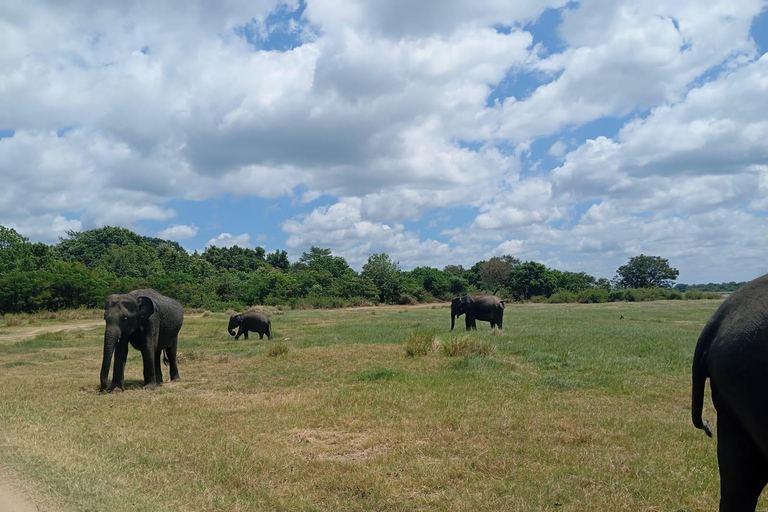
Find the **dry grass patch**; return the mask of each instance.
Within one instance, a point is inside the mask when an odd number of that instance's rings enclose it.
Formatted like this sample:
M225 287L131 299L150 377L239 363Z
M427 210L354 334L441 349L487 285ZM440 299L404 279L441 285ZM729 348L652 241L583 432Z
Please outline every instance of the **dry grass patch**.
M288 345L282 342L278 342L270 345L267 349L266 354L269 357L277 357L288 353L289 350Z
M488 340L480 340L469 334L458 336L441 342L441 354L448 357L487 357L493 355L495 348Z
M434 330L411 331L403 345L407 357L424 356L433 351L436 344L439 344Z

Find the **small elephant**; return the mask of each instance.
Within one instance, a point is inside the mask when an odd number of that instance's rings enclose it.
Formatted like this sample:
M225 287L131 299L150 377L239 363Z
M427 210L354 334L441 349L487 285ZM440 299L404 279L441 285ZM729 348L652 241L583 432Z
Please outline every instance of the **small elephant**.
M231 316L228 325L228 331L230 336L234 336L237 341L242 334L247 340L249 331L258 333L262 340L265 333L270 341L272 337L271 321L267 315L259 311L251 310L246 312ZM235 335L234 328L240 326L236 335Z
M183 310L178 302L151 289L140 289L124 294L114 294L107 297L104 316L106 323L104 339L103 359L100 376L100 390L110 392L117 388L124 389L124 371L128 353L129 343L142 354L144 373L144 387L154 389L162 379L160 360L161 351L165 352L164 362L170 365L170 376L172 381L180 380L177 362L178 335L183 322ZM115 360L112 383L107 388L107 380L113 355Z
M466 314L465 319L466 330L476 330L476 320L486 321L490 322L491 328L497 327L502 330L503 320L503 315L505 306L504 301L494 295L488 295L478 294L452 298L451 307L451 331L454 329L456 317Z
M766 373L768 366L768 274L744 285L725 300L704 327L696 345L692 367L692 423L712 437L712 430L702 415L706 378L710 379L712 398L717 414L717 453L720 477L720 512L754 511L761 493L768 481L768 380Z

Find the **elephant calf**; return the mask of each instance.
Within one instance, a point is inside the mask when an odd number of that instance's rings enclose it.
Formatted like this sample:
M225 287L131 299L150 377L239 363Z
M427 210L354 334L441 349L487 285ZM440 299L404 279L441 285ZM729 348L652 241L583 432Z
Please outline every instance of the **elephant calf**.
M265 333L270 341L272 337L271 321L267 315L259 311L253 310L231 316L229 321L228 330L230 336L234 336L237 341L242 334L248 340L248 332L257 332L262 340ZM235 335L234 328L239 327L237 334Z

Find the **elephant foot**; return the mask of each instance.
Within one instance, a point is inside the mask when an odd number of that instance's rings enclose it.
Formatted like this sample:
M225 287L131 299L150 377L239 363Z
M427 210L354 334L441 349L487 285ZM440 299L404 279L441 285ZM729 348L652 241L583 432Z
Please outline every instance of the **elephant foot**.
M157 388L157 384L155 383L147 383L143 385L143 389L154 390Z
M124 388L120 385L116 384L112 384L107 388L107 392L110 393L111 393L115 390L124 391Z
M181 380L179 375L174 377L173 377L170 379L174 382L179 382Z

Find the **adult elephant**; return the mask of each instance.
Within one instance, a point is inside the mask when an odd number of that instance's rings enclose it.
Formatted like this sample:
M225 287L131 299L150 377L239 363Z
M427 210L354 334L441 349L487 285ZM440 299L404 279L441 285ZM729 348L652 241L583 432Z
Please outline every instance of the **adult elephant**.
M453 298L451 304L451 331L454 329L456 317L465 314L465 324L467 330L473 329L476 330L476 320L486 321L490 322L492 329L496 326L502 330L504 308L505 308L504 302L498 297L494 295L489 295L477 294Z
M272 337L271 321L267 315L259 311L253 310L230 316L228 327L228 333L237 340L243 335L248 340L248 332L257 332L262 340L265 333L270 341ZM234 327L238 327L238 333L235 335Z
M179 381L177 357L178 334L183 322L183 310L178 302L151 289L133 290L127 294L113 294L108 297L104 315L106 323L104 339L103 359L100 376L101 390L112 391L116 388L124 389L124 373L129 343L142 354L144 379L144 388L154 389L162 379L160 360L161 351L165 351L165 362L170 365L170 376L173 381ZM112 383L107 388L107 380L113 355L115 360Z
M744 285L723 302L704 328L697 342L692 365L692 421L696 427L703 430L711 437L712 431L707 421L701 418L706 380L709 376L713 402L717 413L717 450L721 493L719 511L724 512L754 511L759 497L768 480L768 379L766 373L768 366L768 274Z

